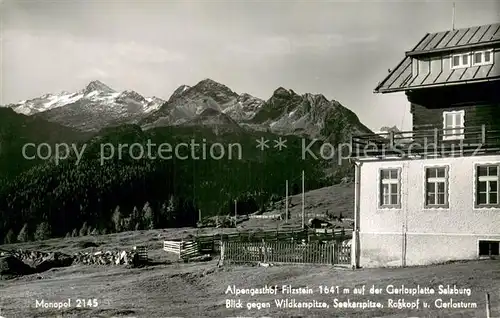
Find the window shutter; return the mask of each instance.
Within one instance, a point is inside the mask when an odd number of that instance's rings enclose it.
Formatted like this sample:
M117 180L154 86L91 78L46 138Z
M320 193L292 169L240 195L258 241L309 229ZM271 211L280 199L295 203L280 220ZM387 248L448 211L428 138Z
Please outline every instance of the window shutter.
M463 126L463 121L462 114L460 113L455 113L455 125L453 126L460 128Z
M452 128L453 124L453 114L447 113L445 113L444 129L445 128Z
M453 131L449 129L453 127L453 122L454 118L453 117L453 113L445 113L444 116L444 128L443 132L444 136L449 136L447 135L453 134Z
M462 118L460 113L455 113L454 120L455 118L454 127L455 129L453 131L454 134L460 134L461 132L461 131L460 127L462 126L461 121L462 123Z
M463 126L464 128L464 111L451 111L449 112L443 112L443 124L444 128L443 135L455 139L461 138L464 131Z

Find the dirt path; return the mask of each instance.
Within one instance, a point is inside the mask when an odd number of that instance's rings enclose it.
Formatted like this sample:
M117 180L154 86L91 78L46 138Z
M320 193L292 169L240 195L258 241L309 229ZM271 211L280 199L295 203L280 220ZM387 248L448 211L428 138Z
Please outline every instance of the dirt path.
M491 317L500 317L500 261L478 261L471 262L411 268L349 270L315 266L254 267L246 266L230 266L218 269L215 262L195 264L176 264L137 269L127 269L123 267L107 267L77 266L49 271L40 275L33 275L7 281L0 281L0 298L1 314L7 318L18 317L210 317L228 317L232 316L257 317L269 316L274 317L485 317L485 291L491 294ZM472 295L387 295L385 289L388 284L412 287L416 286L437 288L439 284L471 288ZM266 285L280 287L287 284L295 288L309 286L315 293L311 295L273 295L237 296L224 293L232 284L237 288L260 288ZM326 302L331 308L325 309L280 309L275 306L275 299L294 298L299 302L306 301ZM340 300L380 302L385 308L364 310L334 308L334 300L337 296ZM447 301L451 298L456 302L476 303L477 308L467 309L435 309L434 300L439 298ZM251 303L270 303L270 308L258 309L226 309L226 299L242 300L244 304ZM396 300L403 299L408 302L420 299L420 310L387 308L389 298ZM36 301L63 302L70 298L72 308L58 309L35 308ZM318 286L340 286L339 290L349 289L350 295L319 294ZM77 299L96 299L98 303L95 308L87 302L87 308L76 308ZM383 295L368 295L369 289L373 284L385 290ZM365 285L365 295L354 295L354 287L361 288ZM422 309L424 301L429 303L429 308Z

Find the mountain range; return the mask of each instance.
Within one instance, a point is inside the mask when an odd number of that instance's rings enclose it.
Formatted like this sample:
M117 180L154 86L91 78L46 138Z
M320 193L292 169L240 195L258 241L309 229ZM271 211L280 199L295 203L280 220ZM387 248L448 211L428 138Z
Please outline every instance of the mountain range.
M49 224L52 236L62 236L86 227L113 232L153 226L157 228L191 226L198 221L199 210L206 216L234 214L235 201L239 215L263 210L271 203L284 196L285 180L289 181L292 195L299 192L303 172L305 191L321 188L352 178L353 170L351 161L334 158L301 157L304 140L308 146L313 139L319 139L333 144L348 141L352 133L372 133L355 114L337 101L328 99L320 94L299 94L290 89L278 87L267 101L244 93L239 94L224 85L206 78L193 86L183 85L176 89L166 101L156 97L146 97L134 91L118 91L99 81L93 81L79 91L50 94L0 107L0 221L0 239L22 232L24 227L31 234L36 232L40 224ZM143 158L136 159L127 151L101 163L101 145L112 144L116 149L125 144L166 144L175 145L186 144L193 140L206 142L206 147L196 147L196 158L181 159L174 157L170 160ZM43 158L27 159L22 155L23 145L47 143L53 151L58 143L72 144L78 149L86 145L85 155L78 159L73 155L63 161L56 161L53 154ZM241 157L224 156L219 160L199 160L202 151L216 144L229 146L236 143L245 151ZM256 140L277 140L285 134L287 142L285 149L266 151L256 148ZM309 150L319 155L322 143L315 143ZM137 218L142 213L149 216L147 224ZM122 218L129 220L116 223Z
M144 129L169 126L206 126L219 130L242 131L246 130L269 131L278 134L290 134L341 142L346 140L350 133L371 133L370 129L361 123L355 114L335 100L328 100L324 95L307 93L300 95L289 89L279 87L267 101L246 93L238 94L226 86L210 79L204 79L193 86L183 85L176 89L166 101L156 97L145 97L134 91L127 90L120 92L97 80L91 82L82 90L71 93L47 94L33 99L20 101L6 106L18 113L33 116L84 132L96 132L106 127L124 124L138 124Z

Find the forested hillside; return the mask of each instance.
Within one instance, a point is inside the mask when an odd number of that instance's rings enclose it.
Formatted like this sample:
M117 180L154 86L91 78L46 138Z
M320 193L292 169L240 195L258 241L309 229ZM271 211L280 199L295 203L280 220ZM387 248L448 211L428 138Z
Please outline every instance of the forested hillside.
M150 228L194 225L201 209L203 216L226 215L233 212L236 199L239 214L254 212L264 207L271 200L285 195L285 180L289 180L292 193L300 191L302 169L306 175L306 189L312 189L331 184L344 175L349 168L337 169L337 175L325 176L325 168L332 163L308 157L304 161L301 155L302 139L292 136L287 137L287 147L280 151L272 145L277 136L264 133L253 133L217 135L207 128L193 127L166 127L143 131L139 126L127 125L119 127L106 129L88 141L83 160L76 165L76 158L71 158L56 165L52 162L46 162L23 172L3 185L0 191L0 235L8 240L18 239L23 240L53 236L75 235L94 231L105 232ZM117 150L119 144L141 143L147 150L147 144L168 144L174 146L183 142L190 144L191 140L201 144L205 142L208 150L215 141L226 147L226 154L219 160L212 159L207 149L207 159L203 159L203 147L198 147L194 154L182 152L192 158L184 159L173 157L169 159L152 158L145 155L140 160L131 158L128 151L124 151L121 157L116 152L112 159L101 162L101 145L112 143ZM256 140L261 137L271 139L269 149L262 151L256 147ZM241 148L233 146L233 157L229 158L228 145L237 143ZM318 147L313 147L315 152L319 153Z
M58 142L64 142L69 143L82 141L92 136L88 133L82 133L56 123L50 123L44 120L16 113L12 109L0 107L0 184L4 181L16 175L35 164L40 163L40 160L24 160L22 152L23 145L27 143L36 143L34 144L47 143L54 144Z

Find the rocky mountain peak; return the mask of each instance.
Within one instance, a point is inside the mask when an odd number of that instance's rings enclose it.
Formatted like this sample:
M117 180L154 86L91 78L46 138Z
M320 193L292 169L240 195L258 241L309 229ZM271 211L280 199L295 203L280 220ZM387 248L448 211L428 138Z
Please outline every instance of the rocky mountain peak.
M191 88L190 86L186 85L181 85L173 92L169 99L169 101L170 101L180 96L185 92Z
M293 91L294 90L283 88L285 87L278 87L273 93L273 97L281 98L285 98L290 97L297 94Z
M126 104L130 103L132 104L137 103L145 105L147 105L149 102L145 97L135 91L131 90L125 90L118 95L115 100L118 103L122 103Z
M255 98L255 97L247 93L243 93L239 95L240 99L244 99Z
M106 93L112 93L116 91L114 90L102 82L98 80L94 80L90 82L83 91L83 94L87 94L92 92L95 91Z
M329 100L322 94L305 93L300 95L290 89L280 87L274 91L272 97L263 104L252 119L250 123L254 125L264 125L269 127L272 132L287 134L298 134L308 136L314 138L325 139L334 142L344 142L351 132L360 131L369 133L369 129L360 123L356 115L351 111L343 106L335 100Z
M201 86L224 86L224 85L213 80L209 78L206 78L198 82L196 86L200 85Z
M130 98L136 100L144 100L144 97L135 91L131 90L126 90L122 92L119 97L122 98Z
M304 93L304 98L309 101L315 103L327 103L329 102L327 98L322 94L320 94L306 93L305 95Z
M218 102L223 103L227 102L229 99L238 97L239 96L228 87L211 79L208 78L201 81L194 86L193 89L203 94L213 98Z

